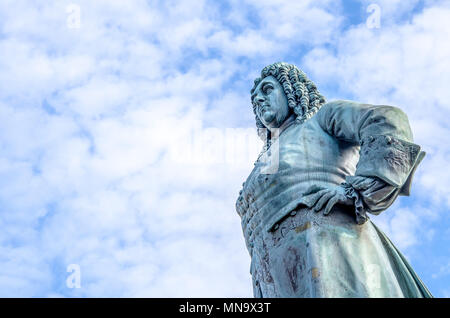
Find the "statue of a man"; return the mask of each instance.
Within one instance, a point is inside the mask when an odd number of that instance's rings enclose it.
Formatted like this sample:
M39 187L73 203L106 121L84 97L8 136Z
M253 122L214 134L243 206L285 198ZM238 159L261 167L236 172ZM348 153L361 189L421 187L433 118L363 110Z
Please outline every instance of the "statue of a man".
M413 141L407 117L400 109L391 106L363 104L344 100L327 103L314 84L296 66L285 63L275 63L264 68L250 92L259 135L264 139L265 145L237 200L236 209L242 220L242 228L251 258L254 297L432 297L403 256L385 235L369 219L367 213L378 214L388 208L399 195L409 195L412 177L417 166L425 154Z

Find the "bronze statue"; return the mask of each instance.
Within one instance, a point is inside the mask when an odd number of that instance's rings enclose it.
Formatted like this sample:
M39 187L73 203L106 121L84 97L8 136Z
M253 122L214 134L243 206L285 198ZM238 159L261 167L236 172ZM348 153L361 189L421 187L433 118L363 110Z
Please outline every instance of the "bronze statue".
M251 258L254 297L432 297L405 259L387 237L370 220L367 213L376 215L387 209L399 195L409 195L413 173L425 154L413 140L407 117L400 109L390 106L365 104L342 100L327 103L314 84L296 66L285 63L275 63L264 68L251 91L251 96L258 132L265 144L253 170L244 184L235 207L242 220L242 228Z

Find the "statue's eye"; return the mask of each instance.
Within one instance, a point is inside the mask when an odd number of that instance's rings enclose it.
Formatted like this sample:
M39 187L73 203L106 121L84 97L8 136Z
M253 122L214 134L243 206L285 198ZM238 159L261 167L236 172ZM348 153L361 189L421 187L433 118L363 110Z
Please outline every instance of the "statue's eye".
M268 94L273 90L273 86L270 84L266 84L265 86L264 84L263 91L266 94Z

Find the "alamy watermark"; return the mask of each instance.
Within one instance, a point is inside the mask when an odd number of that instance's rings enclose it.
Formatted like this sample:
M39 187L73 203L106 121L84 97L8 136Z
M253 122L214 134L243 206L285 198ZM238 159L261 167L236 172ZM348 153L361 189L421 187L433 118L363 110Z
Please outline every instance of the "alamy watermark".
M66 10L67 15L68 13L67 20L67 27L70 29L79 29L81 26L81 9L79 5L77 4L72 4L74 3L67 5Z
M381 24L381 8L378 4L372 3L367 7L366 12L370 14L366 20L366 25L368 29L380 28Z
M170 160L178 164L191 165L205 165L224 164L232 166L240 166L255 162L260 155L259 162L262 163L261 173L266 174L272 174L278 172L279 156L278 129L274 130L271 134L272 138L270 147L266 147L266 151L262 151L267 140L259 138L255 128L218 128L214 127L202 128L199 122L194 128L176 143L172 144L169 150L170 156ZM267 136L266 130L264 130L262 135Z
M71 274L66 278L66 286L69 288L81 288L81 272L80 265L76 264L69 264L67 267L67 272Z

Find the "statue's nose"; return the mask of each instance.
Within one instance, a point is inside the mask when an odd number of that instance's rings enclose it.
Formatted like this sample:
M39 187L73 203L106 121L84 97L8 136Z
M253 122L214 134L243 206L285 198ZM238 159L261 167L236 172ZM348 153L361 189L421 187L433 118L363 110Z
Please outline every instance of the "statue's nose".
M255 99L258 104L260 104L265 101L265 98L263 96L259 95L258 94L255 98Z

